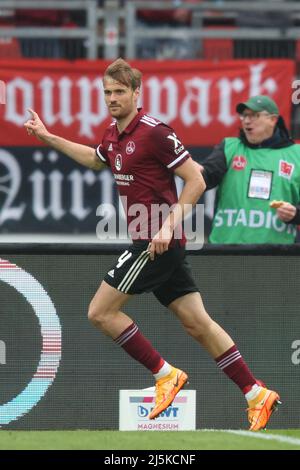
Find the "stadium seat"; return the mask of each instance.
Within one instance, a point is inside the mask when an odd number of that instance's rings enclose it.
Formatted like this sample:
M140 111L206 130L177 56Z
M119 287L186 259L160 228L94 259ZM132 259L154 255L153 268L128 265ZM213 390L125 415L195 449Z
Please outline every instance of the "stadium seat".
M0 38L0 59L5 58L20 58L21 56L21 52L20 45L18 39L14 38Z
M295 59L298 66L299 66L300 62L300 39L296 39L295 44Z
M208 60L231 60L234 56L234 44L233 39L229 38L204 38L202 42L202 58ZM229 29L226 27L210 26L212 27L206 27L205 29L217 28L220 29Z

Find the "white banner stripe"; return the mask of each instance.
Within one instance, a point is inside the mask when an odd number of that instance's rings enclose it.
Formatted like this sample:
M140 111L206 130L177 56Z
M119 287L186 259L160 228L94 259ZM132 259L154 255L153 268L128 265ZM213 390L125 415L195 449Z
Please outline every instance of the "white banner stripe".
M6 102L6 86L4 81L0 80L0 104L5 104Z
M118 290L122 290L123 286L127 281L127 280L130 276L133 270L134 272L135 268L145 256L145 255L149 255L149 252L147 251L143 251L139 256L135 262L133 263L131 267L126 274L120 283L118 287Z
M136 273L134 276L131 280L130 284L126 286L125 291L126 294L130 288L142 270L145 265L149 260L149 255L143 262L139 269Z

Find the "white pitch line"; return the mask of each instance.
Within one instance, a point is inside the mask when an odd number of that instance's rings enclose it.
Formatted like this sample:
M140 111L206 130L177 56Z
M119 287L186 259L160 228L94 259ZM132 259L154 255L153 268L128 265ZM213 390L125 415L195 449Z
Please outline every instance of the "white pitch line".
M226 432L238 435L256 438L261 439L270 440L274 440L280 442L286 443L288 444L300 446L300 439L295 438L278 434L266 434L248 431L243 431L229 430Z
M242 436L255 438L265 440L274 440L279 442L286 443L291 445L295 445L300 446L300 439L295 438L282 435L278 434L272 434L266 433L266 434L248 431L238 430L232 430L216 429L212 430L208 429L206 429L202 431L211 431L222 432Z

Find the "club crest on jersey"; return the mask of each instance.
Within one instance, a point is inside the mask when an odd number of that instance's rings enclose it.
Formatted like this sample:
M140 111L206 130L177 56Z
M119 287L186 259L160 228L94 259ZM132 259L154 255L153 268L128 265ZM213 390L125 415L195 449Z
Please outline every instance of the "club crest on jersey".
M117 171L120 171L122 167L122 156L121 154L117 154L115 158L115 167Z
M232 161L231 167L235 170L239 171L244 170L247 164L247 159L243 156L235 156Z
M133 141L129 141L126 146L126 154L130 155L134 153L135 149L135 143Z
M281 176L285 178L290 179L294 170L294 164L286 162L287 161L281 160L280 159L279 166L279 176Z

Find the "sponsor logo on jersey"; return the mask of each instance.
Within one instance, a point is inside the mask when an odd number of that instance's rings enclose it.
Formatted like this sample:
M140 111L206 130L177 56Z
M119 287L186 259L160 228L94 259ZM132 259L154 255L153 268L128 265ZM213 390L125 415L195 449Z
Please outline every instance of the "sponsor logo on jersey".
M247 164L247 160L246 157L242 156L235 156L232 161L232 163L231 167L235 170L240 171L240 170L244 170Z
M180 147L174 150L175 154L177 155L183 151L184 150L184 146L182 144Z
M129 141L126 146L126 154L130 155L134 153L135 149L135 143L133 141Z
M173 141L174 145L175 152L178 147L182 145L181 141L178 138L175 133L173 133L169 135L168 134L167 138Z
M279 176L281 176L285 178L290 179L294 170L294 164L286 162L287 161L281 160L280 159L279 166Z
M122 167L122 156L121 154L117 154L115 158L115 167L117 171L120 171Z
M114 174L115 182L116 180L117 185L122 186L130 186L130 185L134 180L134 176L129 174Z

